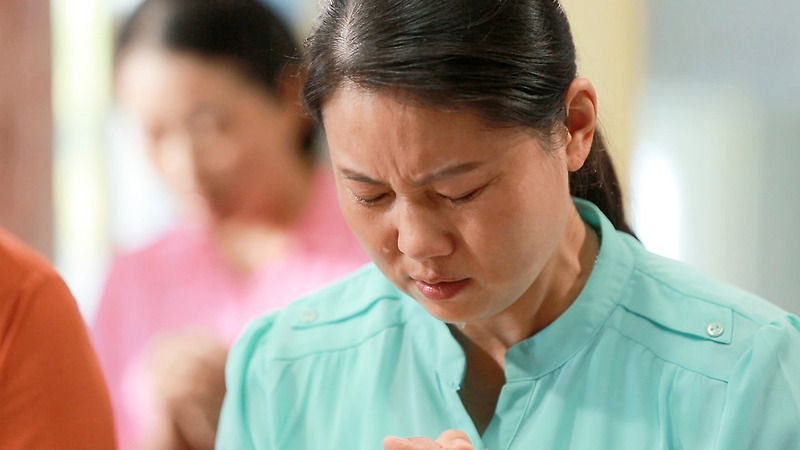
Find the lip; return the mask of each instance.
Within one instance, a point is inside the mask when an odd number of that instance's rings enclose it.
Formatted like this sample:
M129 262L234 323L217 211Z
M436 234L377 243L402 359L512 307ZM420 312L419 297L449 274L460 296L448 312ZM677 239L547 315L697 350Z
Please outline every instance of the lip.
M446 300L451 298L458 294L468 283L469 279L454 280L450 281L440 280L424 280L412 278L417 289L422 295L431 300Z

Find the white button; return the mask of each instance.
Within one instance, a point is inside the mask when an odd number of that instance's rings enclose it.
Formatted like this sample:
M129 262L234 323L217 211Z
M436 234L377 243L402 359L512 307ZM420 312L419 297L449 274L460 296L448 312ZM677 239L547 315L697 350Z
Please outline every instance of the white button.
M310 308L306 308L301 311L300 318L300 320L305 323L310 323L316 320L318 316L316 311L314 309Z
M707 327L707 332L710 337L715 338L721 336L724 332L724 327L722 323L714 321L710 323Z

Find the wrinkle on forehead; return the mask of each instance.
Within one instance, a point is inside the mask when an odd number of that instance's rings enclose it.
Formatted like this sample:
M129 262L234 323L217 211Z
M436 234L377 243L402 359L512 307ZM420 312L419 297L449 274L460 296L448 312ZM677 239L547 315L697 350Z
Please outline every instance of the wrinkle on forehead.
M505 150L515 148L531 142L532 134L524 127L494 128L474 114L457 111L443 111L428 105L420 105L419 101L402 93L364 88L353 83L337 89L323 108L323 118L328 124L327 131L332 156L339 167L386 184L390 172L409 185L417 185L451 175L448 171L457 167L462 173L465 166L474 166L497 160ZM491 154L484 151L491 147Z

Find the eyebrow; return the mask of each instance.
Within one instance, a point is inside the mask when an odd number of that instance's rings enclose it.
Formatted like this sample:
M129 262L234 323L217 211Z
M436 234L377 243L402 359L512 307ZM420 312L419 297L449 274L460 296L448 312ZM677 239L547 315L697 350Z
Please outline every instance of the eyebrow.
M418 180L413 181L412 184L420 186L451 178L474 170L484 164L479 162L469 162L450 166L424 176ZM366 175L351 169L345 168L340 168L339 171L344 178L350 180L367 184L376 185L383 185L387 183L372 178Z

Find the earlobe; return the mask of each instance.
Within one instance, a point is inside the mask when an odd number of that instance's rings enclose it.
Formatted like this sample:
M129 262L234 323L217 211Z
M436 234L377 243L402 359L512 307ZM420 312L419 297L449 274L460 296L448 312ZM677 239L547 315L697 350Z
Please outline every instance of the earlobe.
M567 112L567 127L568 137L566 143L566 155L567 167L570 172L576 171L582 167L590 151L597 122L597 97L594 87L587 78L577 78L572 81L565 95L565 105Z

